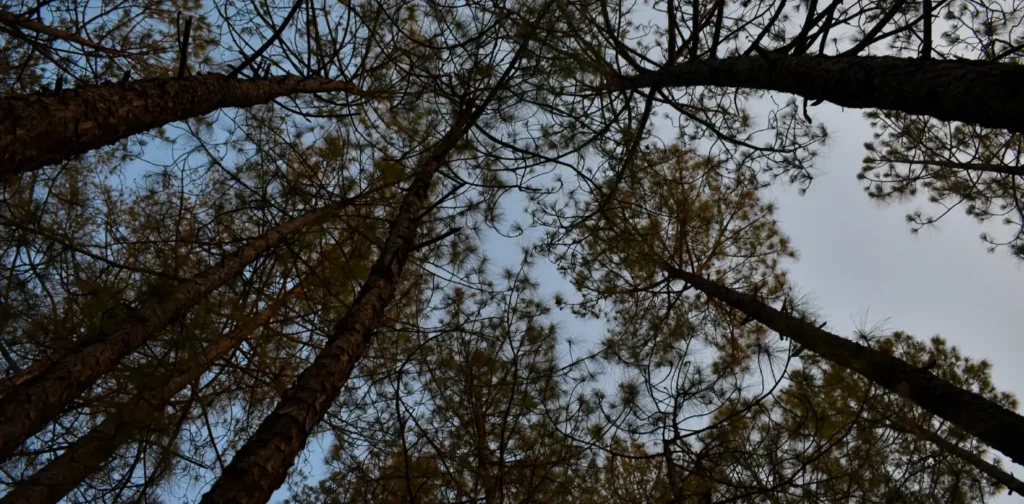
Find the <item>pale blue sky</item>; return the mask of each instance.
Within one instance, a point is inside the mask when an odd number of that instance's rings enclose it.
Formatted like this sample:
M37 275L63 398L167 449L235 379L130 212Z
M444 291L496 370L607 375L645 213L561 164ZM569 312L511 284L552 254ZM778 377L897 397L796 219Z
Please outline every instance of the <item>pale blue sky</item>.
M848 337L865 319L868 326L884 321L887 328L904 330L923 340L939 333L971 357L989 359L993 364L995 386L1024 397L1024 371L1015 360L1024 348L1017 326L1019 299L1024 299L1023 266L1002 250L990 255L978 237L980 225L954 210L934 229L927 229L916 235L911 234L903 216L926 202L880 207L865 195L856 177L864 154L863 143L870 139L870 130L859 112L824 104L811 110L814 120L827 123L831 140L816 163L817 175L809 190L801 197L795 187L779 183L764 194L778 203L778 220L799 253L799 259L787 265L792 283L811 298L832 331ZM519 246L529 243L527 238L508 239L493 235L485 241L484 250L493 260L495 267L519 264ZM593 344L604 335L599 323L574 320L567 312L555 313L565 335ZM571 292L571 285L541 258L536 269L542 293ZM313 439L303 457L316 477L325 444ZM519 203L513 198L506 204L508 220L515 219ZM197 498L206 488L190 485L185 495ZM290 494L284 486L274 496L273 502L280 502ZM1019 497L998 496L996 503L1018 502ZM149 150L146 158L154 160L167 153Z
M863 192L856 178L865 152L862 144L870 139L871 131L860 112L822 104L813 116L826 122L831 132L830 144L817 164L821 172L804 197L791 188L777 187L772 190L779 205L778 219L800 253L799 260L789 266L791 280L801 291L810 295L833 331L847 337L866 319L868 326L885 321L885 328L903 330L922 340L940 334L970 357L991 361L994 386L1024 399L1024 369L1018 361L1024 350L1024 339L1020 337L1021 301L1024 297L1024 267L1003 249L990 254L978 236L983 228L956 209L939 222L938 229L926 229L913 236L904 218L907 213L917 208L929 209L926 201L880 207ZM1021 497L1001 495L992 502L1000 503L1020 502ZM1018 465L1009 469L1019 475L1024 473Z
M778 218L801 258L788 265L791 280L801 292L809 295L832 331L847 337L865 319L869 325L886 320L886 328L904 330L923 340L939 333L969 356L992 361L995 386L1024 398L1024 368L1016 360L1024 351L1024 340L1018 334L1020 299L1024 299L1024 272L1020 263L1001 250L989 255L978 237L981 227L958 211L951 212L937 227L912 236L903 216L925 202L879 207L865 195L855 177L864 154L863 143L870 139L870 131L860 112L824 104L811 110L814 119L825 121L830 131L830 143L816 164L819 173L805 196L800 196L792 186L776 185L766 193L779 204ZM567 336L594 342L603 335L598 324L578 322L562 314L560 323ZM485 243L485 251L499 264L516 264L519 259L518 250L508 239L496 238ZM546 265L538 265L543 292L570 291L569 284ZM306 459L318 466L322 446L314 440L306 450ZM147 158L153 161L165 153L149 148ZM286 486L276 493L273 501L280 501L288 495ZM1001 496L995 502L1018 502L1020 497ZM193 488L187 493L197 496L205 489ZM1015 467L1016 474L1024 474L1023 468ZM510 241L524 245L525 238Z
M860 112L824 104L811 110L815 121L824 121L830 132L830 142L817 162L817 175L809 190L802 197L794 187L779 183L764 194L778 203L778 220L799 253L799 259L787 265L791 280L801 293L808 295L833 332L849 337L856 328L883 323L885 328L904 330L922 340L940 334L970 357L992 361L995 386L1024 398L1024 369L1016 361L1024 349L1024 340L1018 335L1019 300L1024 298L1024 267L1002 249L990 255L978 236L982 227L961 213L952 212L934 229L927 229L914 236L903 217L926 201L881 207L867 197L856 178L864 153L863 143L869 140L871 131ZM485 243L484 251L493 258L496 266L518 264L518 246L529 242L526 238L510 239L494 237ZM575 321L567 312L555 313L566 336L594 343L604 335L599 323ZM556 276L553 268L541 260L536 269L543 293L571 292L569 282ZM1020 497L1001 495L992 501L1000 504L1020 501ZM311 460L319 460L318 448L306 450ZM275 494L275 501L283 500L288 494L285 488ZM509 219L514 218L514 204L509 204ZM1017 474L1024 473L1021 467L1010 467Z
M778 218L800 256L788 266L793 284L812 299L834 333L848 336L865 320L868 326L884 321L887 328L904 330L923 340L939 333L971 357L989 359L994 365L993 373L996 386L1024 397L1024 369L1014 360L1024 349L1018 330L1018 300L1024 298L1022 265L1003 251L989 254L978 237L981 227L958 211L951 212L936 228L912 236L903 216L926 202L880 207L865 195L856 177L864 154L863 142L870 140L870 130L860 111L824 104L809 110L816 121L824 121L830 132L830 142L816 163L817 177L803 197L791 186L778 184L765 193L779 204ZM520 257L517 245L527 244L527 238L509 239L494 236L483 247L497 265L516 265ZM564 335L594 343L603 336L600 324L572 320L566 311L559 316ZM572 290L568 282L558 277L552 266L541 263L536 270L543 293ZM315 440L306 451L307 460L319 465L321 450ZM277 501L287 496L286 487L274 494ZM508 203L509 217L514 218L516 202ZM1019 498L1001 496L995 502L1013 502Z

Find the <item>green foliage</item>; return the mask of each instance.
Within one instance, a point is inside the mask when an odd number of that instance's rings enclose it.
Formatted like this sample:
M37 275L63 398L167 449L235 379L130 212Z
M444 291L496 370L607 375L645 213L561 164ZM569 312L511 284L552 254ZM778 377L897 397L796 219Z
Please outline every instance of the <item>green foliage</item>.
M942 207L938 215L930 215L918 210L908 215L907 219L915 232L938 221L956 207L982 224L994 220L1008 229L1008 234L984 232L980 238L989 245L990 252L1004 246L1018 258L1024 257L1024 223L1022 219L1020 179L1024 174L1024 168L1020 164L1022 135L957 123L944 124L933 119L880 111L867 114L874 128L876 140L866 145L868 153L858 178L862 180L869 196L883 202L912 200L921 191L927 194L929 202Z
M596 93L608 80L673 63L752 54L918 54L924 44L923 3L864 0L849 2L566 2L308 1L283 25L294 2L146 1L115 3L43 1L36 20L66 33L63 37L0 23L0 95L51 92L59 75L67 88L116 80L176 76L179 62L178 13L194 16L187 61L190 72L228 72L282 28L241 77L290 74L349 82L364 92L294 96L244 110L226 109L166 126L51 167L0 182L0 396L123 321L148 300L166 297L283 221L346 198L350 203L257 259L124 360L1 467L0 485L19 485L106 417L127 415L214 343L262 314L267 316L235 345L204 364L207 368L122 441L112 459L67 497L72 502L147 502L192 500L224 467L336 333L387 241L415 170L460 115L485 105L432 183L418 243L396 281L395 299L371 325L369 349L318 426L307 458L325 458L324 474L309 474L301 462L291 478L293 502L454 503L983 502L1002 490L975 466L918 435L923 429L974 455L993 458L987 447L900 397L785 342L755 321L671 276L674 269L692 272L770 304L795 303L785 266L797 256L764 190L778 178L807 188L829 136L804 99L775 100L766 91L720 86ZM870 111L875 131L860 176L870 196L886 203L925 193L941 214L912 213L913 230L932 224L956 205L983 223L1001 219L1011 234L983 237L1022 256L1020 135L889 111ZM1018 62L1020 6L957 0L933 5L931 58ZM926 342L900 332L862 340L1010 409L1019 405L992 382L990 364L967 358L939 337ZM515 246L524 250L521 264L505 269L486 254ZM35 2L0 1L3 12L29 13ZM70 33L111 50L87 48ZM533 39L510 66L527 32ZM788 308L811 320L805 305ZM563 279L567 293L549 293Z

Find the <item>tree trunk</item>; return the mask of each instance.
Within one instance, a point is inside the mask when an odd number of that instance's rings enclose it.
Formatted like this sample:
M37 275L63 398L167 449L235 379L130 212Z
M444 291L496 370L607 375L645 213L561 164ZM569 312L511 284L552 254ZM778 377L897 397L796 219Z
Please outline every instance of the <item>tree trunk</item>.
M249 263L303 229L320 221L336 212L347 200L305 214L285 222L249 242L215 266L178 286L170 295L148 300L137 310L126 316L113 327L87 339L80 347L58 360L45 371L10 389L0 401L0 461L7 459L21 443L59 416L67 403L80 395L124 358L173 322L183 316L194 306L216 289L239 274Z
M253 435L238 451L208 492L201 498L201 504L265 504L281 485L312 432L339 394L358 361L367 351L387 307L393 301L397 284L409 256L415 247L419 226L424 216L433 178L447 162L448 156L476 123L508 81L528 47L533 34L529 32L523 39L502 75L479 104L462 103L451 128L419 163L380 252L349 310L335 325L324 348L284 394L272 413L264 420ZM546 2L540 13L541 18L555 2Z
M325 347L283 395L277 406L236 454L201 502L205 504L222 503L265 503L284 481L289 470L317 424L340 392L359 359L365 354L386 308L394 298L396 286L415 241L433 178L446 161L448 154L464 136L475 119L471 122L463 115L420 165L378 256L350 309L335 325Z
M782 335L790 338L807 349L832 362L859 374L953 424L1011 458L1017 464L1024 462L1024 417L977 394L958 387L924 369L913 366L898 358L822 330L809 323L775 309L752 296L728 288L689 272L667 266L669 276L685 281L708 296L730 305Z
M269 102L273 99L294 94L342 91L358 94L359 89L350 84L322 78L305 78L290 76L243 80L227 79L218 73L180 78L155 79L87 86L57 93L40 93L0 98L0 177L34 170L46 165L56 163L142 132L173 122L203 115L221 108L232 107L248 107Z
M1012 474L985 460L981 457L947 440L934 432L907 419L902 419L892 424L892 428L914 435L923 440L929 441L944 451L961 459L974 467L1011 491L1024 496L1024 482L1016 478Z
M873 56L793 56L772 54L767 57L756 55L678 63L660 70L611 79L602 89L609 90L627 90L652 87L718 86L786 92L812 100L824 100L844 107L885 109L930 116L945 121L958 121L993 128L1004 128L1012 132L1024 132L1024 103L1019 94L1024 81L1024 65L975 61L945 61Z
M14 387L21 384L38 375L44 371L55 362L65 356L69 348L57 348L50 354L45 356L25 369L22 369L6 380L6 383L0 384L0 400Z
M0 504L56 504L89 476L99 471L121 446L163 414L168 403L188 385L202 376L212 364L249 337L258 329L268 323L287 302L303 288L301 282L280 296L256 315L206 346L201 355L186 359L183 367L170 373L173 377L169 381L156 383L152 390L141 390L130 404L126 403L66 449L61 455L54 459L24 482L13 485L13 489L0 500Z
M464 388L465 398L468 403L469 409L467 413L472 422L473 444L474 452L482 486L484 491L484 504L500 504L502 500L491 470L489 443L487 436L486 416L481 406L482 399L477 396L472 367L473 360L471 355L467 355L463 364L466 368Z

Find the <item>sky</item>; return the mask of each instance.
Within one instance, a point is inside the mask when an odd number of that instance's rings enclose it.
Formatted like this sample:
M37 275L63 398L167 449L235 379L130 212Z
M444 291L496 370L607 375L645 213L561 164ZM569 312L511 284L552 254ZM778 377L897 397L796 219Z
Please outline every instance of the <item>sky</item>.
M994 364L993 375L995 386L1024 397L1024 370L1017 367L1016 356L1024 350L1024 340L1018 338L1019 300L1024 298L1024 266L1002 249L990 254L978 236L982 229L975 221L956 211L946 216L936 229L926 229L914 236L903 218L914 208L930 209L926 202L880 206L864 194L856 177L864 153L863 142L870 140L870 130L858 112L822 104L818 114L832 130L831 143L816 165L822 170L805 196L799 196L793 188L773 187L781 229L791 236L800 258L789 266L792 282L811 297L829 320L829 327L848 335L866 315L869 324L886 321L887 328L904 330L922 339L939 333L972 357L989 359Z
M923 340L939 333L968 356L991 361L995 386L1024 398L1024 367L1019 367L1017 356L1024 354L1024 341L1018 334L1020 300L1024 298L1024 265L1001 249L990 255L978 237L982 227L956 210L948 215L936 227L913 235L903 216L918 207L929 208L926 202L880 206L866 196L856 178L864 153L863 142L870 140L870 129L860 112L823 104L810 110L812 116L828 125L831 140L816 163L818 170L815 180L803 196L794 187L779 183L764 194L778 204L777 217L800 257L787 265L791 281L802 293L808 295L833 332L848 337L856 328L883 323L886 328L903 330ZM559 317L564 335L594 342L603 335L600 326ZM483 247L498 264L511 265L519 262L518 248L509 246L509 239L491 239ZM542 293L571 290L569 283L555 275L551 265L538 265ZM305 460L318 467L322 444L312 440L304 455ZM281 502L290 492L283 486L271 502ZM1019 497L999 496L994 503L1021 502ZM1011 467L1016 474L1024 474L1024 467ZM512 240L525 246L526 238ZM158 153L147 151L147 158Z
M918 208L929 210L927 202L880 206L868 197L855 177L865 154L863 143L870 140L871 131L860 112L822 104L812 116L826 122L832 137L817 165L821 172L803 197L793 188L775 187L772 191L779 206L778 218L782 230L791 236L800 258L789 266L791 281L804 293L809 295L833 332L848 337L855 328L883 323L888 330L900 329L922 340L939 334L969 357L991 361L994 386L1024 399L1024 369L1019 364L1019 356L1024 353L1024 340L1020 336L1020 300L1024 298L1024 265L1002 249L990 254L978 236L982 230L978 223L956 209L939 222L938 229L926 229L915 235L910 232L904 215ZM1022 497L1002 495L992 501L1001 504L1022 501ZM1016 475L1024 474L1022 466L1006 465Z
M1019 300L1024 299L1024 265L1002 249L990 254L978 236L982 229L977 222L954 210L936 226L912 235L904 216L915 209L930 210L926 201L880 206L866 195L856 179L871 131L861 112L826 104L810 109L813 119L825 122L831 137L816 165L816 178L803 196L795 187L780 183L767 190L764 197L778 203L776 218L798 252L798 259L786 265L792 284L814 304L832 332L849 338L856 329L881 325L888 330L902 330L922 340L939 334L969 357L991 361L994 386L1024 399L1024 369L1017 364L1018 356L1024 353L1024 340L1018 336ZM482 247L497 267L517 265L520 258L517 245L528 245L528 238L509 239L492 236ZM563 335L594 344L604 335L599 323L578 321L565 314L557 318ZM542 293L571 292L572 286L542 259L535 269ZM998 496L990 502L1001 504L1021 502L1021 496ZM320 457L313 442L305 454L315 465ZM289 495L286 487L276 493L272 502L281 502ZM1020 476L1024 468L1007 463L1003 466ZM514 216L514 204L507 205L510 221Z
M982 227L956 210L945 217L936 228L912 234L904 216L917 208L930 209L926 202L880 206L866 195L856 178L871 131L861 112L824 104L809 110L815 121L824 121L831 136L816 164L816 178L803 196L794 187L781 182L768 189L763 196L778 203L776 218L798 252L798 259L786 265L792 284L812 301L832 332L849 337L856 328L883 323L887 330L901 329L923 340L939 333L969 357L990 360L995 387L1024 397L1024 368L1017 366L1017 356L1024 353L1024 340L1017 335L1019 300L1024 298L1024 265L1003 250L989 254L978 236ZM520 258L518 245L528 245L528 237L509 239L491 235L482 246L497 267L517 265ZM575 320L567 312L556 317L564 336L595 344L604 334L600 324ZM542 294L571 293L572 286L542 259L535 270ZM329 443L312 439L299 462L312 477L306 482L314 484L323 474L322 453ZM188 485L169 494L195 500L209 487ZM286 485L276 492L271 502L281 502L291 494ZM1021 502L1020 496L999 496L993 502L999 504ZM516 201L506 203L510 221L516 217ZM1013 466L1010 471L1024 475L1024 468ZM162 153L147 151L147 158Z
M912 234L904 216L915 210L935 211L925 199L883 206L867 196L857 178L872 131L861 110L845 109L826 103L808 110L815 122L824 122L830 137L815 165L815 180L802 196L794 186L780 182L765 191L763 197L778 204L776 216L782 231L790 237L799 257L784 266L798 292L806 296L831 332L849 338L857 329L880 326L888 331L902 330L923 341L939 334L968 357L991 361L994 386L1024 399L1024 368L1017 363L1024 352L1024 339L1019 336L1020 302L1024 297L1024 264L1002 249L990 254L979 236L982 226L956 209L934 226ZM564 335L592 344L604 335L602 327L592 321L582 322L564 314L557 319ZM542 259L536 267L542 294L573 292L570 284ZM493 237L482 247L498 266L518 264L518 247L511 247L508 239ZM997 504L1020 503L1022 497L1001 495L990 501ZM1024 474L1024 468L1004 460L1004 467L1017 475ZM671 133L659 127L657 132L664 138L671 138ZM527 245L527 237L513 240L519 245ZM288 493L279 491L274 500L283 499ZM1000 232L999 226L985 226L986 230ZM509 214L514 216L513 205L508 205ZM757 108L751 111L757 124Z

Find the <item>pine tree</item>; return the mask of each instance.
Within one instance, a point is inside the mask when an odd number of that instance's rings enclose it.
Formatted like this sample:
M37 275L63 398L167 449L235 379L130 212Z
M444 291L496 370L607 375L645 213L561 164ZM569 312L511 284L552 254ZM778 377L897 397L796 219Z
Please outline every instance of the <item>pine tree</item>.
M724 287L697 275L681 270L672 270L668 274L686 282L707 295L729 305L822 357L864 376L873 382L911 401L926 410L950 422L1005 454L1015 461L1024 461L1024 446L1014 432L1024 427L1024 418L1014 411L934 375L927 369L915 366L899 359L820 329L804 320L771 307L752 296Z
M204 496L202 502L264 502L284 481L288 470L323 416L372 342L385 311L394 298L397 283L416 244L419 228L428 205L434 178L448 163L448 159L516 74L517 68L529 48L531 34L525 21L518 21L515 33L519 47L510 56L506 67L480 98L465 97L451 104L452 116L450 129L425 152L420 155L417 165L410 170L414 173L375 262L348 312L335 325L324 349L299 376L272 412L234 457L210 490ZM485 45L482 50L495 50ZM473 93L472 88L462 93Z
M670 1L647 5L583 1L482 3L281 1L210 4L150 0L100 9L87 2L8 2L0 12L0 87L6 104L32 115L7 136L10 171L0 185L0 395L9 435L0 472L4 502L156 502L185 500L263 502L288 479L297 502L808 502L980 502L1022 484L990 459L994 449L1015 457L1016 402L992 385L987 364L966 359L940 339L924 343L901 333L850 340L832 334L796 296L784 266L797 255L761 191L779 177L806 187L829 133L809 115L821 99L864 108L877 131L861 175L873 197L889 202L925 189L936 202L1018 226L1016 96L992 74L1018 72L1017 8L961 2ZM62 121L76 106L96 136L75 138L23 128ZM511 239L526 248L520 267L495 271L483 250ZM315 486L301 462L313 440L326 442L329 473ZM547 301L550 274L548 258L574 288ZM559 325L562 316L589 323L582 342ZM266 233L296 218L314 220L268 241ZM798 94L762 114L759 97ZM132 92L151 99L142 111L121 103ZM1004 94L962 92L984 80ZM160 87L190 89L189 94L152 94ZM910 219L915 228L935 221L922 213ZM665 136L665 111L680 118ZM946 92L938 103L919 90ZM1020 240L987 237L994 247ZM963 400L989 413L970 414Z
M715 475L717 499L740 498L770 502L774 499L798 501L875 500L883 502L985 502L1002 489L965 459L952 455L939 445L894 426L894 421L934 430L934 435L976 457L985 456L985 448L948 424L927 414L900 397L874 386L867 380L808 353L800 355L800 365L788 370L789 381L774 397L748 409L745 417L717 431L703 434L698 451L680 451L679 468L690 466L694 457L715 455L717 467L707 469L708 475ZM997 392L991 384L987 364L966 358L938 337L926 344L898 331L883 337L864 333L862 341L878 349L915 363L932 362L934 372L987 398L1013 408L1015 401L1006 394Z
M909 58L858 56L835 57L780 54L743 56L678 63L667 68L622 78L606 86L610 90L620 91L646 88L716 86L775 91L798 95L808 100L825 101L844 107L882 109L918 115L927 115L943 121L955 121L1019 133L1024 132L1014 90L1017 82L1024 78L1024 69L1015 63L926 60Z
M169 79L155 79L78 88L62 92L59 96L33 95L0 98L0 113L5 119L0 122L0 151L6 154L0 159L5 167L1 175L17 174L62 161L71 157L172 122L199 116L224 107L246 107L265 103L279 97L300 93L344 92L358 95L362 92L351 84L319 78L292 76L240 80L230 79L218 74Z
M384 378L371 385L376 399L360 408L384 410L388 414L365 414L366 423L349 432L338 432L329 459L331 474L316 486L306 486L295 502L319 502L332 499L352 502L549 501L567 499L586 456L586 448L573 443L564 430L573 430L572 417L563 412L571 382L582 368L583 361L562 365L557 356L558 331L546 320L550 309L538 296L527 258L518 269L502 271L502 282L484 282L488 291L452 287L420 325L433 322L429 330L384 332L380 335L382 351L376 356ZM352 411L349 418L361 418Z
M312 270L265 305L257 314L239 323L226 333L210 340L200 351L185 355L167 371L167 380L151 380L146 383L149 387L138 390L128 402L118 405L111 414L68 447L64 452L6 495L0 502L57 502L88 477L100 471L105 463L122 445L151 424L163 422L158 418L167 411L170 402L209 371L212 364L224 357L243 342L249 340L275 318L281 310L307 291L316 289L316 284L325 268L338 263L345 251L339 247L327 249L325 256L319 260Z
M641 17L625 4L598 17L584 7L579 14L611 36L577 37L564 50L580 54L588 62L577 81L597 91L601 100L651 101L655 117L666 107L681 118L680 133L698 140L715 138L730 157L763 156L765 148L780 147L779 137L795 139L812 125L810 107L826 101L845 107L863 109L876 130L876 139L869 143L861 177L870 196L884 202L905 201L923 189L931 202L941 204L936 214L916 211L907 216L914 231L933 224L957 205L980 222L998 218L1011 229L1008 236L987 232L981 237L993 249L1005 246L1015 255L1021 256L1022 227L1018 192L1020 128L1014 111L998 120L996 116L1018 105L1011 82L1020 81L1019 59L1024 49L1013 25L1022 14L1019 6L1001 6L1001 14L969 2L858 2L850 4L837 1L794 4L787 2L672 2ZM816 129L805 142L789 143L788 160L757 168L767 177L782 175L806 185L813 178L809 163L827 133ZM752 120L746 108L763 95L792 94L803 101L776 105L765 136L769 144L736 133ZM635 48L630 40L637 38L644 42ZM610 90L618 90L617 97L605 97Z
M598 392L592 400L606 412L591 437L604 443L641 443L643 452L653 457L651 432L661 432L666 460L675 460L679 454L689 454L690 460L667 474L678 501L722 491L715 486L743 467L744 449L728 449L721 455L717 433L741 427L780 384L787 359L769 338L773 331L818 358L867 378L866 382L908 402L946 421L1016 460L1019 455L1014 435L1022 418L1014 412L1016 403L985 388L975 393L956 371L943 377L921 363L913 364L877 349L830 334L806 315L795 315L797 309L779 262L793 253L772 219L772 206L758 201L756 185L742 178L726 179L722 173L744 173L738 169L722 170L715 162L676 147L640 150L634 171L625 173L616 198L609 198L605 188L581 204L579 213L588 217L588 226L578 226L574 214L562 217L574 225L549 235L548 250L571 272L584 299L577 310L607 319L611 328L603 343L603 357L635 374L622 381L613 400ZM769 483L749 484L742 492L782 491ZM701 474L703 467L721 467L683 483L682 467ZM769 463L788 472L788 465L772 459L749 467L752 472ZM831 457L829 444L823 443L809 457ZM821 407L824 415L843 412L839 403ZM689 439L702 439L707 448L695 447ZM917 434L900 431L901 438L916 438ZM768 299L780 303L781 309L770 308ZM561 253L563 242L572 246L568 253ZM964 372L976 374L972 363ZM899 343L913 345L904 336ZM940 345L934 351L942 358Z
M59 414L67 402L75 398L128 354L140 347L150 337L178 318L224 283L240 273L245 267L268 250L278 246L292 235L331 216L342 206L336 203L323 208L315 209L279 225L251 241L220 263L182 285L171 287L167 293L154 296L131 313L113 322L97 334L86 337L82 345L56 361L45 371L12 388L0 401L0 418L6 418L0 437L0 456L6 458L22 442Z

